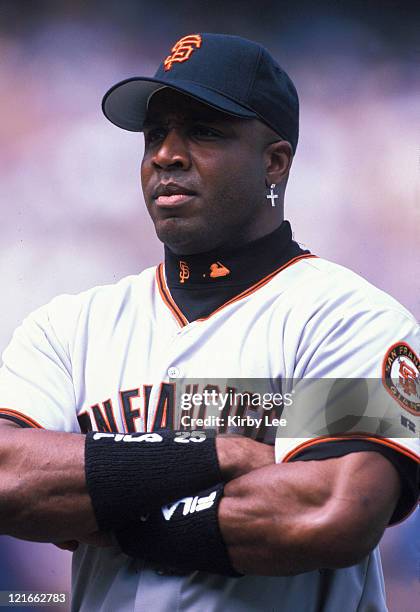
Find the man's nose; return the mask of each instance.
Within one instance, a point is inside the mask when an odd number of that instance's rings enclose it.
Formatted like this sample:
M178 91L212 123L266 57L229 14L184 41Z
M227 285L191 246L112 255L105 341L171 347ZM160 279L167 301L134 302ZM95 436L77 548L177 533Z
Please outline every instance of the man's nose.
M156 150L153 158L153 162L157 167L164 168L175 167L181 169L187 169L190 165L190 155L187 144L183 135L176 129L170 129Z

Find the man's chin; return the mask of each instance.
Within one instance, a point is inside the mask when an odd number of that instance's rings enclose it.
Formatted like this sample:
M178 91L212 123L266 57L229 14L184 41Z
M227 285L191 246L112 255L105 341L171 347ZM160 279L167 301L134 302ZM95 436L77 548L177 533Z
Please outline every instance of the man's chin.
M209 229L192 222L192 220L178 217L171 217L166 219L156 221L155 226L157 237L175 253L187 255L206 251L211 249L211 238Z

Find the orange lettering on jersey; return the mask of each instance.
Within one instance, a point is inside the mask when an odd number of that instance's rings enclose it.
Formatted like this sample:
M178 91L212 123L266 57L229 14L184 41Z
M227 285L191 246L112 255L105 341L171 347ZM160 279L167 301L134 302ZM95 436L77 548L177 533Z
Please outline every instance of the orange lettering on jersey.
M141 418L141 411L137 408L133 408L132 403L133 399L139 397L140 393L140 388L136 388L130 390L120 391L120 396L122 408L122 412L123 418L125 424L126 432L132 433L137 431L136 427L136 423L137 419Z
M181 260L179 263L180 267L179 278L181 283L183 283L190 277L190 273L188 265L186 262Z
M220 262L217 262L210 265L210 277L213 278L223 277L229 275L231 271Z
M166 429L173 430L175 427L175 415L174 413L175 409L176 383L166 383L162 382L160 388L159 395L150 432L159 429Z
M85 434L93 430L92 421L91 415L86 411L84 411L78 415L77 418L80 427L81 433Z
M109 399L103 402L101 407L98 403L91 406L92 414L94 421L96 424L96 430L100 432L113 432L117 433L118 429L113 411L112 401L113 400ZM104 415L103 409L106 411Z
M164 68L166 72L171 69L174 62L183 62L189 59L192 54L196 49L201 47L202 39L199 34L192 34L183 37L175 43L171 50L171 54L164 59Z

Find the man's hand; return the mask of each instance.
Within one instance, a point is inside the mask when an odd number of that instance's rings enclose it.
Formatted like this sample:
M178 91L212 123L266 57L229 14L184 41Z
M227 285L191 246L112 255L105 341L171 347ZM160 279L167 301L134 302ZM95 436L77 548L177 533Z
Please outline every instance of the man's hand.
M246 437L232 434L225 434L216 436L216 448L221 471L225 482L226 482L244 475L256 469L266 466L274 464L275 460L274 453L274 446L272 446L258 442Z
M109 534L105 534L100 532L96 532L79 540L71 540L60 542L54 543L57 547L64 550L68 550L74 552L78 547L80 543L100 548L114 546L115 544L113 537Z

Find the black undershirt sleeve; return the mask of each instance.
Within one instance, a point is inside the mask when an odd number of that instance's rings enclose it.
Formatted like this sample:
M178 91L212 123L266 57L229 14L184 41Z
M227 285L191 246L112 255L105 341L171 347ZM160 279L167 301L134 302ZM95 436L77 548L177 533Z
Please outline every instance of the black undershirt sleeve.
M363 440L348 440L330 441L317 444L305 450L293 457L292 461L303 461L320 460L343 456L350 453L366 451L377 452L388 459L394 466L400 476L401 484L401 494L394 512L391 518L389 525L395 524L405 518L413 509L418 501L419 493L420 471L420 464L399 452L389 447L382 444Z
M26 422L22 419L17 416L4 414L0 414L0 419L2 419L10 421L18 425L23 428L33 428L30 424Z

